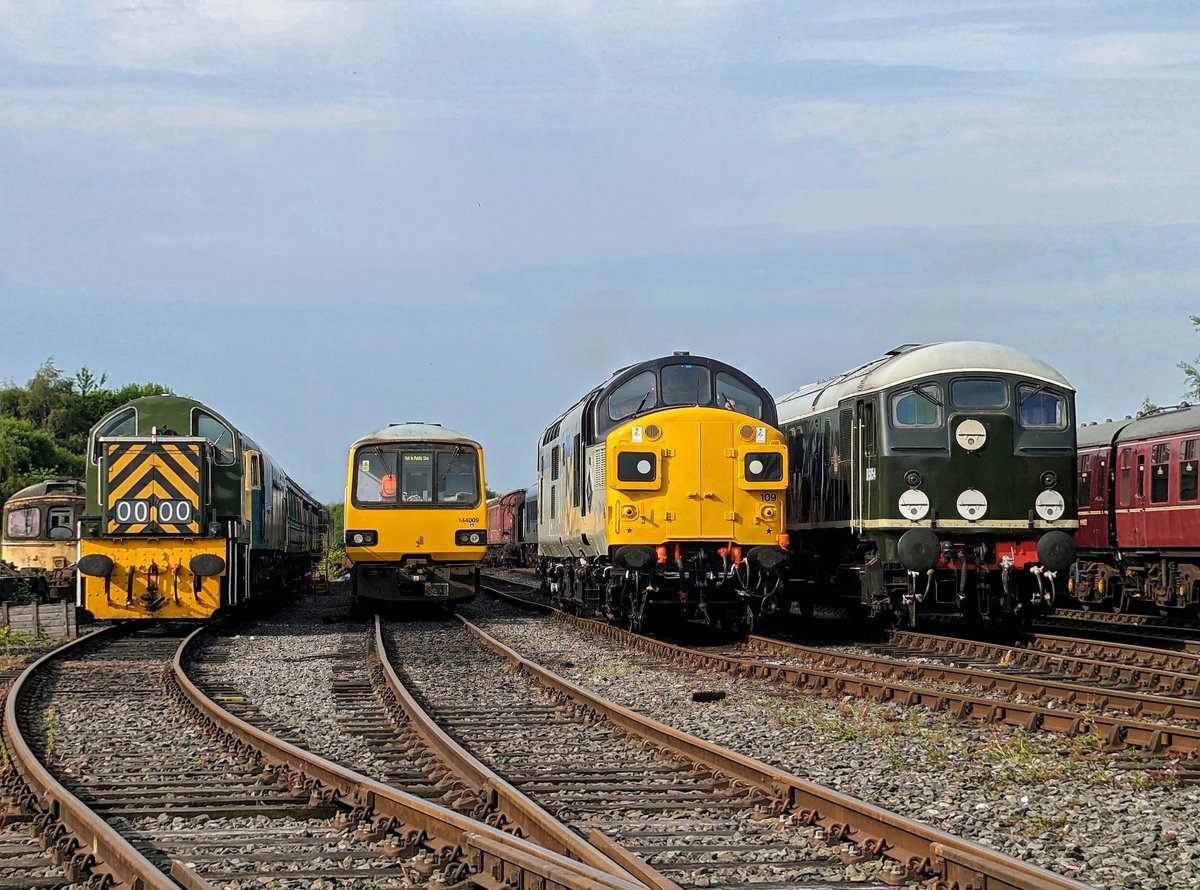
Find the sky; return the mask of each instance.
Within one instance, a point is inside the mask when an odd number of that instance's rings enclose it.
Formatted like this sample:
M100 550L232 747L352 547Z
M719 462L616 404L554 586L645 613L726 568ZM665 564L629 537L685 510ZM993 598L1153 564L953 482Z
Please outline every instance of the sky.
M898 344L972 338L1008 344L1049 362L1077 386L1080 420L1125 416L1147 399L1174 405L1186 389L1177 363L1200 354L1200 298L1200 20L1193 2L858 0L811 2L512 0L178 0L0 0L0 380L26 381L47 357L69 373L85 365L115 383L157 381L208 403L266 447L300 483L328 502L343 498L347 445L391 421L437 421L484 442L489 486L502 492L532 483L541 429L617 367L682 349L719 358L744 369L777 395L865 362Z

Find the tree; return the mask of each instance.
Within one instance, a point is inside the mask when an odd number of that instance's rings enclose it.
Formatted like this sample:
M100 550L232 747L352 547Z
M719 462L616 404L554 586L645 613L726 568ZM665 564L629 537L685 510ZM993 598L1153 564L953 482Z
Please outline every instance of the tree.
M1188 389L1185 393L1185 398L1200 399L1200 363L1200 355L1192 363L1180 362L1179 366L1184 372ZM1200 331L1200 316L1190 316L1191 321L1196 329Z
M341 576L345 566L344 502L325 505L330 515L330 531L321 567L328 578L335 579Z
M1139 417L1144 416L1158 410L1160 406L1156 405L1149 397L1145 397L1139 409L1138 414Z
M54 475L82 476L86 466L85 456L89 431L99 419L112 410L139 396L171 393L170 388L158 383L128 384L116 390L106 388L107 375L102 373L98 376L85 366L72 377L65 376L49 358L41 365L24 387L9 383L0 387L0 502L22 488Z

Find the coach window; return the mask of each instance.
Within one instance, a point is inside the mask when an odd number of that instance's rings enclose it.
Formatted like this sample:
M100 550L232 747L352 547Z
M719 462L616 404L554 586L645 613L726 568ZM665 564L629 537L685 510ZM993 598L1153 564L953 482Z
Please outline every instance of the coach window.
M1197 444L1199 440L1193 439L1183 442L1181 451L1179 473L1179 500L1184 501L1196 501L1198 496L1197 475Z
M1145 454L1138 454L1137 459L1136 492L1136 496L1140 499L1145 498L1145 470L1146 458Z
M41 514L39 508L34 506L15 508L9 513L6 525L6 533L9 538L33 538L39 535Z
M395 503L398 494L396 464L398 455L393 451L385 452L376 447L368 451L359 451L356 468L355 501L362 504Z
M967 378L954 380L950 387L951 402L958 408L1003 408L1008 402L1007 388L1003 380L990 378Z
M711 405L713 400L711 377L707 367L691 364L671 364L661 368L662 394L663 405Z
M236 462L234 451L234 437L231 428L214 417L204 412L196 411L194 415L194 435L207 439L214 449L214 463L221 466L230 466Z
M1027 429L1065 429L1067 422L1065 397L1045 389L1044 385L1037 386L1025 384L1017 387L1017 400L1019 408L1019 419L1022 426Z
M1169 443L1160 443L1153 446L1151 460L1151 484L1150 499L1152 503L1164 503L1168 500L1169 464L1171 449Z
M47 534L50 539L59 540L69 539L73 537L73 509L69 506L55 506L48 509L47 526Z
M657 403L655 375L653 371L648 370L636 375L616 389L609 397L608 417L615 422L632 416L647 408L654 407Z
M437 457L437 466L438 482L437 498L438 502L478 504L479 495L477 459L474 450L457 447L449 452L438 452Z
M717 407L736 411L757 418L762 418L763 405L761 397L741 380L734 376L725 372L717 372L716 377Z
M941 426L943 404L941 387L933 382L913 385L893 395L891 399L891 411L893 425L899 428L935 428Z

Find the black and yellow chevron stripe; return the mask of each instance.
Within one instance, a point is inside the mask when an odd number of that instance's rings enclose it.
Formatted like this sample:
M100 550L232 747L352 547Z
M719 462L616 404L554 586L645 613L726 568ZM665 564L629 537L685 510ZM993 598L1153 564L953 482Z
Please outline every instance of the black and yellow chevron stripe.
M105 473L106 535L199 534L201 510L201 443L113 442L106 445ZM186 502L191 506L186 522L161 522L158 505L163 501ZM121 502L128 502L126 507L119 507Z

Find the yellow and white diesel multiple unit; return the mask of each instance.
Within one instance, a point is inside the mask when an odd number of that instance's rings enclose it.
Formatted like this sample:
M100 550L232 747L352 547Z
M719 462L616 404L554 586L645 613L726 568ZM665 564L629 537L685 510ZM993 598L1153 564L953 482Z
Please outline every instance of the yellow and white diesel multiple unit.
M404 603L427 602L443 604L473 600L478 588L478 566L486 554L487 539L483 449L478 442L438 424L410 422L393 424L354 442L349 450L348 483L345 504L345 542L354 596L359 601Z
M780 572L786 560L785 509L788 459L771 395L749 376L727 364L684 352L623 368L575 404L543 431L538 455L538 546L542 575L552 595L565 606L602 615L635 628L693 619L744 631L762 614L782 606Z

